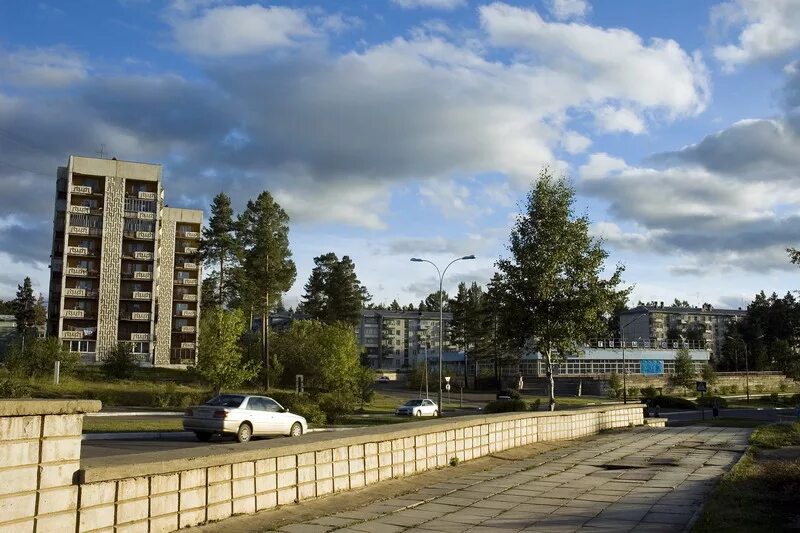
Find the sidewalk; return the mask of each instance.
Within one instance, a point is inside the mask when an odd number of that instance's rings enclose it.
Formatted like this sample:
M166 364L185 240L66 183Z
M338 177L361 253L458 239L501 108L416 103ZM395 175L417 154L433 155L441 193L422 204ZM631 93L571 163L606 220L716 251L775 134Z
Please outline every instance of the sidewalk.
M731 467L745 449L750 430L693 426L684 428L640 429L614 432L576 441L536 445L514 449L491 457L400 480L394 480L359 490L249 516L237 517L198 528L204 533L231 533L278 530L285 532L428 532L593 531L682 531L688 529L719 477Z

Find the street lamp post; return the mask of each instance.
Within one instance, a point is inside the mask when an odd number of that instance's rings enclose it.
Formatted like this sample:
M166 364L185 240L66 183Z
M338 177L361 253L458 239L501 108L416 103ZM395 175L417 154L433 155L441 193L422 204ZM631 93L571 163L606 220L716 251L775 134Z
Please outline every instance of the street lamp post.
M749 379L749 364L748 349L747 344L742 337L741 341L744 347L745 357L746 383L746 400L748 404L750 400ZM758 340L763 338L766 334L763 334L752 340ZM738 340L730 336L725 337L735 341Z
M439 276L439 331L438 368L438 398L439 416L442 416L443 410L442 379L443 351L443 279L449 267L456 262L462 260L472 260L476 258L473 254L453 259L441 272L437 265L432 261L420 258L411 258L410 261L415 262L425 262L433 265Z
M645 313L638 316L631 320L620 328L622 345L623 378L623 398L624 404L627 404L627 388L626 381L627 369L625 351L625 328L629 326L638 320L645 316L649 316Z

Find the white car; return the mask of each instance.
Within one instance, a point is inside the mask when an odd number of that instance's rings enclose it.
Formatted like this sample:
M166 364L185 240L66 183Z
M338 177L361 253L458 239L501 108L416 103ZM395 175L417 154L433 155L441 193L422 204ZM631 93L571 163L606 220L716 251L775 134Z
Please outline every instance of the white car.
M390 378L387 376L383 375L379 377L375 380L379 383L386 383L390 382Z
M185 430L194 432L199 441L208 441L214 434L235 435L239 442L247 442L254 436L283 435L296 437L306 433L308 426L304 417L290 413L277 402L269 397L234 394L223 394L212 399L200 406L194 406L187 409L183 419L183 426Z
M409 400L395 410L395 414L399 416L433 416L435 417L439 415L439 410L436 403L429 399L412 399L414 400Z

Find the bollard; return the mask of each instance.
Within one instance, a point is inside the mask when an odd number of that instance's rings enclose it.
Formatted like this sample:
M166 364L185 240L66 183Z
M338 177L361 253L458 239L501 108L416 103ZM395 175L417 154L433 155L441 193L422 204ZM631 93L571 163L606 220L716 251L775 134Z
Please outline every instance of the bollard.
M56 360L54 364L54 374L53 381L55 385L59 385L60 381L60 361Z

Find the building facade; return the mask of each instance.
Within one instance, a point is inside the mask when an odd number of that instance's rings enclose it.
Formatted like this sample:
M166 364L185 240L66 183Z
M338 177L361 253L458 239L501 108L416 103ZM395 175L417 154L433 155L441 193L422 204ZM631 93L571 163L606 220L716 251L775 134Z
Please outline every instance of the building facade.
M367 309L363 310L361 320L357 330L359 343L364 348L371 366L378 369L395 369L413 366L424 361L426 354L431 355L438 354L439 344L439 312L401 311L399 312ZM458 350L450 342L449 325L452 319L452 313L443 313L443 351L450 352Z
M183 365L194 362L198 328L201 274L196 257L202 223L202 211L164 207L161 165L71 156L67 166L59 168L57 174L48 317L48 333L61 339L71 352L79 353L84 362L99 362L118 343L129 343L134 353L142 362L160 366Z
M719 355L726 336L732 325L746 317L746 311L739 309L715 309L707 304L699 308L692 308L664 306L663 302L658 305L649 305L639 306L620 314L620 335L627 341L652 344L659 344L667 341L674 343L686 338L692 332L695 339L702 339L691 341L699 348L709 349L715 355Z

